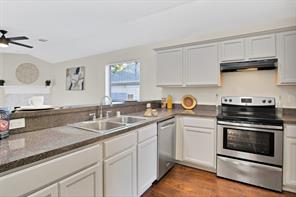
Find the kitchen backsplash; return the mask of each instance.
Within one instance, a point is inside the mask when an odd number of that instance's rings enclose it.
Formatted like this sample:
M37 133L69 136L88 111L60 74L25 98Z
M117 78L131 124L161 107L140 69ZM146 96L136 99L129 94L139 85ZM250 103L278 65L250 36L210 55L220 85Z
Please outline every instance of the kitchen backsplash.
M19 111L11 114L11 119L25 118L26 127L13 130L10 131L10 134L14 134L19 133L32 131L42 129L54 127L67 125L67 124L85 121L90 119L89 114L96 112L97 117L99 117L100 109L99 105L91 105L87 106L71 106L59 108L51 110L37 111L25 111L27 112ZM145 110L147 103L151 103L152 108L160 108L161 101L157 100L147 101L131 103L119 104L112 105L111 107L107 105L103 106L103 110L104 116L106 111L112 111L112 116L116 116L116 111L120 111L122 115L125 114L135 112L140 112Z

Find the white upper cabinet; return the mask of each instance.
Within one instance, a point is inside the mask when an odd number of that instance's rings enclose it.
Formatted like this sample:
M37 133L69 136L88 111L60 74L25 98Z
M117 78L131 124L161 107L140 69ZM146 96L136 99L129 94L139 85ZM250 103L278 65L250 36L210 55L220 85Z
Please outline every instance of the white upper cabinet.
M279 84L285 85L286 84L296 84L296 31L289 31L291 32L286 32L277 34L277 47L278 57L279 77Z
M193 86L206 85L204 86L213 85L219 85L220 78L220 74L218 56L218 47L217 43L210 43L212 44L198 45L184 48L185 60L184 59L185 65L185 73L184 84L187 86Z
M255 60L277 58L278 60L279 75L278 80L280 85L296 85L296 57L295 53L296 49L296 30L288 30L280 33L258 34L255 36L240 36L235 39L229 40L224 40L218 43L217 40L204 44L195 44L191 43L190 46L166 50L161 50L157 51L157 85L162 86L220 86L220 63L250 61Z
M266 35L254 37L247 38L248 56L249 59L256 59L271 58L276 57L276 46L275 35L273 34L269 35Z
M166 50L157 52L157 85L160 86L181 86L183 83L182 79L183 71L183 52L182 48L178 48L176 49Z
M245 47L245 40L243 39L236 39L238 40L233 40L225 41L220 43L220 61L223 62L238 61L245 60L246 56Z
M243 61L261 59L273 58L276 57L276 46L275 35L273 34L269 34L271 35L266 35L253 37L249 37L240 39L230 40L224 41L219 43L220 47L220 62L228 62Z

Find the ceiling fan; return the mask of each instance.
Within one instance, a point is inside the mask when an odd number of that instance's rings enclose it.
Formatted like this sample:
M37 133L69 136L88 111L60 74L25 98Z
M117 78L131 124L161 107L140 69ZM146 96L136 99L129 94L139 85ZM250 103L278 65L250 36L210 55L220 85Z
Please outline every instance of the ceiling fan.
M30 39L28 37L24 36L14 37L6 38L5 35L7 32L6 30L0 30L0 32L2 35L0 38L0 47L4 48L9 46L9 44L13 44L18 45L23 47L32 48L34 47L32 46L27 45L20 43L14 41L22 40L25 40Z

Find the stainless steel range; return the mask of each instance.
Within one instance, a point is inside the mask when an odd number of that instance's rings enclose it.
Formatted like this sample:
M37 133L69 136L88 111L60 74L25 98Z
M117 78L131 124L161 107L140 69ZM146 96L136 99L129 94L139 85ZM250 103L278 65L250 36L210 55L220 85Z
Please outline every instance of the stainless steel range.
M283 122L276 112L275 103L275 99L268 97L222 97L221 103L222 103L217 119L217 176L251 184L278 191L282 191L283 142Z

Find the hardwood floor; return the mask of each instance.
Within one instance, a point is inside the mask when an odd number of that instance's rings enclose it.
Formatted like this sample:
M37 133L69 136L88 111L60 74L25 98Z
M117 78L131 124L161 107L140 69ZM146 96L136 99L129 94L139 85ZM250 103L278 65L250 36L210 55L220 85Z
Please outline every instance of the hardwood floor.
M160 182L156 183L147 191L143 195L143 197L209 197L252 197L256 196L261 197L296 197L296 194L287 192L279 193L257 187L244 184L229 180L216 177L216 175L212 173L180 165L176 165Z

